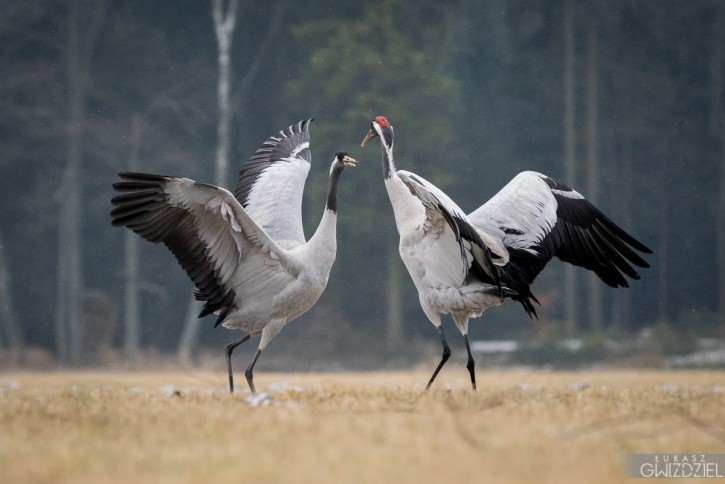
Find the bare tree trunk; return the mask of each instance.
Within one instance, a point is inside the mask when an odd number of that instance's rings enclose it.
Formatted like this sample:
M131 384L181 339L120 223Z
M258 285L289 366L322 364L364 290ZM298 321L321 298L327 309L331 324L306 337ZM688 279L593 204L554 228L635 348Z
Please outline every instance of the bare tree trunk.
M0 349L2 346L3 336L7 343L7 347L18 361L24 361L24 348L25 350L24 337L17 316L11 291L11 284L12 282L10 272L6 262L7 260L2 236L0 233Z
M67 70L68 82L68 113L66 167L59 195L61 202L59 221L56 307L56 339L58 355L62 363L76 365L81 363L81 345L83 329L82 297L83 293L81 230L82 208L81 180L82 164L82 140L86 97L93 47L102 23L106 5L104 0L83 3L79 0L72 0L69 7L68 22Z
M219 76L218 81L218 100L219 114L217 134L217 145L215 175L215 183L219 186L225 186L229 161L231 109L230 101L231 79L230 65L232 40L236 21L239 2L235 0L228 0L225 9L224 0L212 0L212 15L217 39ZM192 299L189 304L186 315L184 327L177 351L179 359L186 362L190 361L194 346L198 338L199 323L198 314L201 310L201 303Z
M225 185L229 161L231 106L230 101L231 74L230 69L230 55L239 1L235 0L229 0L224 10L224 0L212 0L212 12L218 47L218 65L219 69L218 88L218 100L219 114L217 136L215 183L219 186Z
M66 364L80 364L80 344L82 328L82 309L81 302L83 282L82 277L81 244L80 236L81 202L80 184L82 128L84 112L85 76L81 59L80 6L78 0L71 1L69 16L68 74L69 90L69 120L68 124L67 161L62 189L60 222L59 220L58 283L56 322L60 337L59 342L65 346L58 351L62 362Z
M719 202L717 232L718 260L718 310L721 332L725 326L725 122L721 122L720 138L721 142L721 158L719 174Z
M719 169L718 202L716 234L717 241L718 293L718 312L720 328L725 328L725 116L723 112L723 94L725 90L725 32L721 26L725 20L725 6L720 3L715 6L714 32L712 54L710 62L711 80L711 88L710 93L711 101L710 124L713 135L719 138L721 148Z
M286 2L278 2L271 14L268 26L263 38L251 61L245 68L244 73L237 84L232 95L232 102L233 110L238 113L244 113L246 110L246 105L252 84L259 72L262 62L265 58L271 46L276 34L281 26L287 4ZM237 133L239 146L248 146L245 131L243 130Z
M599 80L598 61L598 36L596 10L592 9L590 19L588 41L587 87L588 95L587 130L587 195L591 202L596 205L598 201L599 177L599 163L598 159L599 151L598 114L598 84ZM601 280L592 272L589 276L589 316L591 329L595 332L603 331L602 308L602 293Z
M191 297L188 303L184 327L179 342L177 353L178 359L183 363L190 363L192 359L193 353L197 342L200 323L198 316L202 307L202 303Z
M719 136L723 125L723 96L725 89L725 30L721 27L725 21L725 6L721 3L715 3L715 8L713 24L715 25L712 43L712 55L710 59L710 96L711 100L710 121L710 127L711 131L715 136Z
M621 182L618 199L620 208L620 218L624 227L634 227L634 221L632 217L632 211L629 207L633 204L633 181L632 164L634 157L632 151L632 142L627 138L620 136L622 146L619 151ZM619 308L618 315L618 325L620 330L626 330L632 327L631 323L632 315L632 291L617 291L616 296Z
M668 279L669 273L669 241L672 236L670 232L669 208L668 197L662 197L658 207L658 247L656 251L658 272L657 287L658 313L657 322L670 323L670 304L669 283ZM666 194L667 179L665 170L657 170L656 176L658 180L657 186L662 187ZM667 148L665 152L670 152Z
M62 225L64 221L63 211L59 218L58 238L58 248L56 272L56 290L55 313L54 328L55 334L56 354L57 360L63 364L68 364L68 353L67 316L68 296L65 283L65 276L68 272L68 261L65 256L68 253L66 247L68 243L66 239Z
M135 361L138 357L140 346L139 330L140 322L139 283L139 237L131 231L124 231L124 286L125 290L123 320L124 334L124 353L127 361ZM139 115L135 114L132 120L130 140L131 148L128 165L129 171L136 171L143 121Z
M387 266L387 282L386 305L386 344L388 349L392 351L400 350L403 340L403 321L402 296L400 262L397 250L390 250L390 254Z
M124 300L123 326L124 328L124 354L127 361L135 361L138 357L140 349L140 339L139 335L140 319L139 286L139 238L134 235L132 231L127 231L124 235L124 251L125 255L124 278L125 295Z
M575 9L572 0L566 0L564 8L564 39L565 43L564 72L564 168L565 183L571 186L576 186L576 133L575 122L576 114L575 107ZM567 332L571 335L577 330L577 275L576 268L570 264L566 264L564 269L565 273L565 319Z

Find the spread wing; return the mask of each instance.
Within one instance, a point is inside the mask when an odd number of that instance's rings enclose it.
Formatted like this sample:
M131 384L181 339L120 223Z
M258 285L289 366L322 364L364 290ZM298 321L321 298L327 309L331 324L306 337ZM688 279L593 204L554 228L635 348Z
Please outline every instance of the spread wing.
M639 280L639 275L633 267L649 268L648 264L633 249L645 253L652 253L650 249L623 230L575 190L539 173L528 171L519 174L489 201L469 215L469 220L481 230L495 229L504 232L503 242L509 251L512 269L520 272L529 285L552 257L592 270L608 285L614 287L629 287L624 275Z
M239 173L239 180L234 193L236 198L256 223L278 242L291 241L296 244L304 244L305 240L302 223L301 209L304 186L310 167L311 160L309 127L312 119L297 123L283 130L276 136L270 137L242 167Z
M163 242L171 251L196 286L196 298L206 303L199 317L219 311L216 325L220 324L232 310L241 306L240 293L247 293L246 286L262 283L269 279L277 279L279 274L295 275L300 271L294 260L252 220L228 190L196 182L189 179L139 173L119 173L122 182L114 183L114 189L122 193L111 200L115 207L111 213L113 226L126 226L150 242Z
M500 287L498 270L493 262L491 252L474 227L469 223L465 214L445 193L426 180L410 172L400 170L396 173L400 179L425 208L425 218L421 226L425 239L418 244L419 250L423 251L420 258L425 261L426 272L429 279L438 281L451 285L462 284L471 277L476 277L480 280Z

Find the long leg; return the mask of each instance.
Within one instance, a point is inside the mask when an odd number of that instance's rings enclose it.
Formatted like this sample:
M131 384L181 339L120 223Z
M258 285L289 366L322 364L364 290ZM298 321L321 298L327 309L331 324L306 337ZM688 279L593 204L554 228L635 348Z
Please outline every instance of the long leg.
M432 384L436 377L439 372L451 355L451 351L446 340L443 330L441 325L439 325L436 327L439 333L442 345L443 350L441 359L438 365L432 375L425 389L428 390Z
M228 373L230 393L234 393L233 374L232 370L231 357L233 350L238 346L245 342L251 338L251 334L247 334L239 340L231 343L225 347L225 353L228 369Z
M466 366L470 376L472 388L476 392L475 369L475 364L470 347L468 336L468 331L469 315L466 313L453 313L452 315L455 322L462 335L463 335L466 347L468 359Z
M470 375L472 387L473 390L476 391L475 368L475 364L470 347L469 343L468 334L464 335L464 339L468 355L468 361L466 367L468 370Z
M253 381L253 369L262 351L262 350L258 349L251 363L245 372L245 375L252 394L256 394L256 390Z
M261 339L256 353L252 361L246 370L245 375L252 394L257 393L253 382L253 369L261 353L266 347L269 342L275 337L286 323L286 319L274 319L267 324L262 330Z

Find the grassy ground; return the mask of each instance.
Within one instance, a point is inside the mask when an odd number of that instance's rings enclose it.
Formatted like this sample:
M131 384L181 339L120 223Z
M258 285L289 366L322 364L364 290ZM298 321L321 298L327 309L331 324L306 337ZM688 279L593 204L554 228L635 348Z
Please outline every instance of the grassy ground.
M232 396L225 392L225 375L218 373L183 374L169 373L0 373L0 482L161 482L332 483L539 482L624 482L624 460L627 453L725 453L725 372L613 372L554 373L479 371L479 392L469 391L465 368L448 368L442 373L431 392L421 392L428 373L282 374L259 373L254 380L268 398L251 403L241 372L238 393Z

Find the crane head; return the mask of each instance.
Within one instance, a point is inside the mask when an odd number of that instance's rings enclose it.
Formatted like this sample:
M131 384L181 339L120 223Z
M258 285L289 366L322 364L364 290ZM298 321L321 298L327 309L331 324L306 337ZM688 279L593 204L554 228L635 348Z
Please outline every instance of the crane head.
M392 127L388 121L384 116L377 116L371 123L371 128L369 132L362 142L360 147L363 147L371 140L376 137L381 135L383 129Z
M356 160L349 156L347 152L339 152L335 154L333 162L333 168L337 166L341 166L343 168L348 166L353 167L357 165L357 160Z

